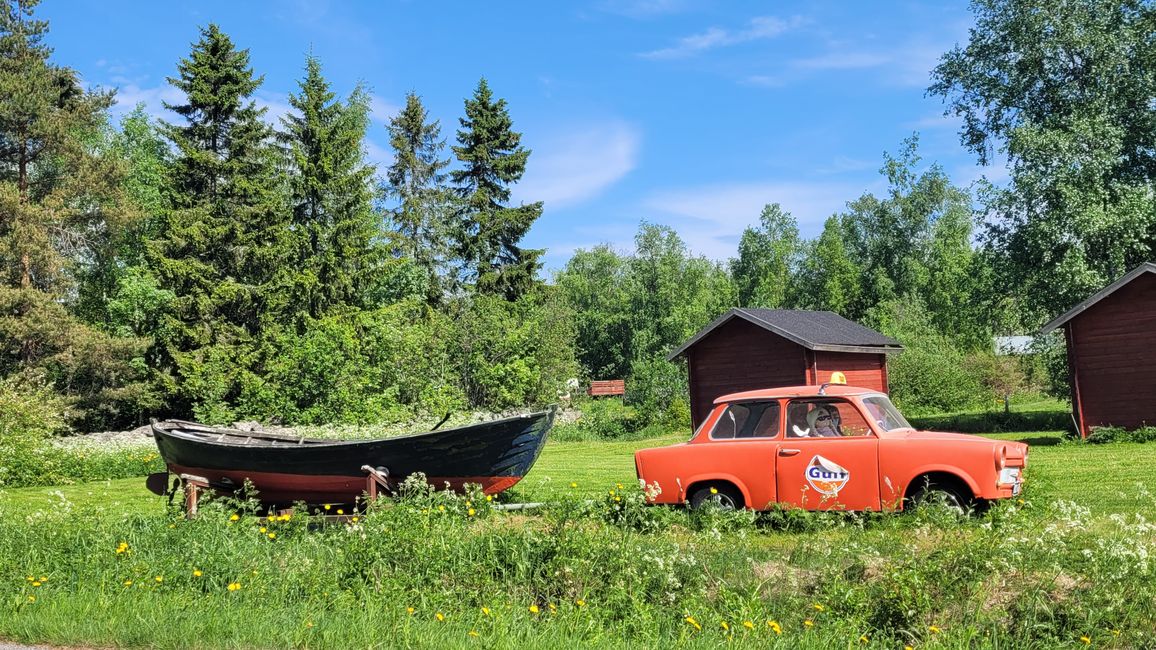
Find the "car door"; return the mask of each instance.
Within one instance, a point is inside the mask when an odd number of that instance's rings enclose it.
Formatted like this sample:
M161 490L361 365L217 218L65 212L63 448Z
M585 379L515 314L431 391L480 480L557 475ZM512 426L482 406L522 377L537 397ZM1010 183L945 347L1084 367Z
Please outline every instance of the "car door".
M773 473L781 428L781 403L777 400L752 400L728 404L703 442L695 446L695 466L701 471L687 477L688 484L706 477L716 477L739 483L746 491L747 506L757 509L764 509L776 502L775 483Z
M787 404L785 433L776 455L776 481L778 502L784 505L814 510L878 510L880 506L878 479L878 440L855 404L839 398L809 398L792 400Z

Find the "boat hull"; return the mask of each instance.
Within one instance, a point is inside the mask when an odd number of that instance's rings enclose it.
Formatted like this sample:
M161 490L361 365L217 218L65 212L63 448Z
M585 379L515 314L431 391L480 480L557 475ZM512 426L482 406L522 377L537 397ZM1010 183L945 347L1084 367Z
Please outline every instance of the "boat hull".
M528 472L539 455L553 420L553 410L539 413L433 432L373 440L347 441L312 440L257 433L248 434L184 422L162 422L153 425L153 436L170 473L195 475L206 479L211 487L219 491L234 491L249 481L257 490L257 499L266 504L285 504L302 501L310 504L355 502L367 489L367 473L361 468L367 465L386 472L394 486L413 473L422 472L432 486L460 491L468 484L477 484L488 494L496 494L513 486Z

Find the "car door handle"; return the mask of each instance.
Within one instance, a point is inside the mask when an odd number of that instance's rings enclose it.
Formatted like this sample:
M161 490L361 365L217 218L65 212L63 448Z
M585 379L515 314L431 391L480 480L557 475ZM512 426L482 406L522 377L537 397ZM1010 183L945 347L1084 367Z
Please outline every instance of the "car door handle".
M788 457L798 455L802 450L797 449L782 448L778 450L778 456Z

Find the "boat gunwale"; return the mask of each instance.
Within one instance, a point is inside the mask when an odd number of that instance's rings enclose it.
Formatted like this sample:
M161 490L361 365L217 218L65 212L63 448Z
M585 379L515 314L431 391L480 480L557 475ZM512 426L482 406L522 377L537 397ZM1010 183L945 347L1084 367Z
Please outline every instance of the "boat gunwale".
M190 421L180 420L167 420L152 423L151 428L154 437L164 435L184 441L216 446L241 447L264 447L282 449L297 447L314 447L354 446L402 440L410 440L427 436L444 434L525 419L537 419L554 416L556 408L448 428L394 436L360 439L333 439L311 438L266 432L248 432L236 429L214 427ZM193 433L224 435L225 439L215 440L193 435Z

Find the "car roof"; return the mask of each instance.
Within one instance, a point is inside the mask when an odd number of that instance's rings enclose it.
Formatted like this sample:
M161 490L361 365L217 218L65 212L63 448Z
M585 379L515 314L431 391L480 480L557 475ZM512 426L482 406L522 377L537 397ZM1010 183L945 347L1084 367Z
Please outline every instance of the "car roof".
M721 396L714 401L715 405L728 402L755 399L767 399L828 396L854 396L870 394L879 394L879 390L835 384L826 386L824 393L820 394L821 386L814 385L781 387L762 389L729 394Z

